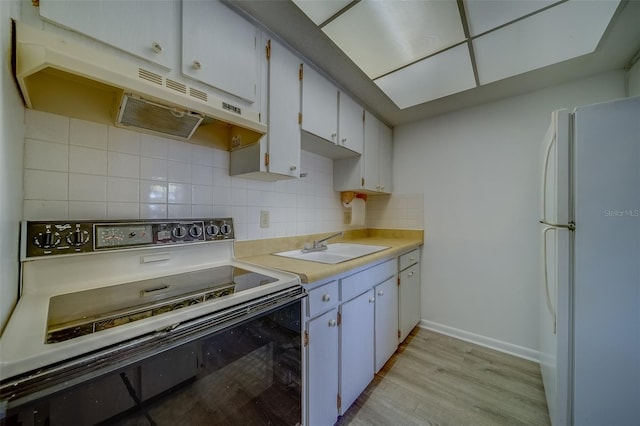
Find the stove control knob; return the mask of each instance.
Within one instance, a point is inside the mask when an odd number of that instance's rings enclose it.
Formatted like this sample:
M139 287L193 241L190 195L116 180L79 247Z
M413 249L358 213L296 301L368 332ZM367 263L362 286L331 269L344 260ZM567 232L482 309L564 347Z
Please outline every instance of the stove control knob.
M227 224L228 223L223 223L220 227L220 231L224 236L228 236L231 232L231 225Z
M187 233L187 231L185 227L181 225L179 225L174 228L173 227L172 234L173 236L178 239L181 239L185 237Z
M217 225L211 224L207 226L206 225L205 231L208 237L215 237L219 232L219 228Z
M198 238L203 235L203 231L201 227L195 224L189 228L189 235L192 237L197 239Z
M44 249L49 249L58 246L61 240L60 234L57 232L53 232L48 231L42 232L37 234L34 238L33 243L38 247Z
M73 232L71 232L66 235L66 240L68 244L78 247L83 245L89 242L90 238L89 232L85 230L77 229Z

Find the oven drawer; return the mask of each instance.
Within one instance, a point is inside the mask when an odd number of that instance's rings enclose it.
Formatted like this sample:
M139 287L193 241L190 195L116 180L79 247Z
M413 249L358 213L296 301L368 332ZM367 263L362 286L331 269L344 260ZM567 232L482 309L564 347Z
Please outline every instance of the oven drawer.
M309 291L308 302L308 316L313 317L318 314L339 304L339 289L337 281L332 281L326 284Z

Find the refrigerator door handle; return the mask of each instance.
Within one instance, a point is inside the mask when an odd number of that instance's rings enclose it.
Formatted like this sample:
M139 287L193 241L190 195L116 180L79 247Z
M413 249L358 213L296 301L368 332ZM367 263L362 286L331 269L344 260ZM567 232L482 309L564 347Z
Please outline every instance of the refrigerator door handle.
M542 224L546 225L551 228L563 229L567 229L571 231L575 231L576 227L575 222L570 220L568 224L557 224L548 222L544 220L542 220L538 221Z
M550 126L547 133L548 140L544 158L542 174L541 197L541 223L547 223L546 216L546 193L549 159L551 151L557 139L557 113L555 110L552 114L552 118Z
M556 310L551 299L548 276L547 257L547 242L546 235L548 231L553 230L557 230L558 228L554 226L548 226L543 229L542 233L542 237L543 241L542 243L543 270L545 290L545 300L547 308L552 319L553 327L553 334L556 334Z

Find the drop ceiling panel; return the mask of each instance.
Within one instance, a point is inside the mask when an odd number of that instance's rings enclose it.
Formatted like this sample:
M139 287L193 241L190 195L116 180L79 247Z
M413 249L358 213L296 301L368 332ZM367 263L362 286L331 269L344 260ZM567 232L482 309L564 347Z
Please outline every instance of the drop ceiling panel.
M480 83L486 84L593 52L596 48L620 1L582 1L572 0L477 38L473 42Z
M473 37L539 10L558 2L558 0L522 0L518 1L492 0L465 0L464 3L470 34Z
M401 109L470 89L476 86L467 44L463 44L428 58L385 76L374 81L389 98Z
M292 0L317 26L321 24L334 15L351 2L351 0L333 0L329 1L307 0Z
M431 2L423 1L369 1L363 0L348 10L337 19L323 27L323 31L371 78L375 78L461 42L465 39L456 0L447 0Z

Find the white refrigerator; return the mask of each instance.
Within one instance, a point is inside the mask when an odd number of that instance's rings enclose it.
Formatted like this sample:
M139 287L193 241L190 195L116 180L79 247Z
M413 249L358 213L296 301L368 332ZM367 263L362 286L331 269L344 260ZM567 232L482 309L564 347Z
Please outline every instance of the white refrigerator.
M576 425L613 426L640 425L640 96L576 108L573 113L567 110L553 111L551 126L545 138L543 168L541 222L541 253L543 276L541 289L540 342L540 364L552 426Z

